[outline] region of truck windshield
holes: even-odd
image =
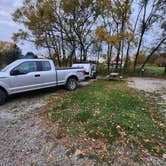
[[[10,68],[13,66],[14,62],[10,64],[0,70],[1,72],[5,72]]]

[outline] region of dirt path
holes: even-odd
[[[137,90],[142,90],[146,92],[155,93],[159,93],[165,102],[166,102],[166,80],[162,79],[150,78],[133,77],[132,77],[128,79],[128,86],[134,88],[139,89]]]
[[[41,107],[45,106],[50,98],[59,95],[66,90],[60,89],[61,90],[53,89],[45,89],[47,90],[42,90],[35,92],[21,94],[10,97],[9,101],[4,105],[0,107],[0,166],[16,166],[20,164],[24,166],[33,165],[46,166],[59,165],[66,166],[75,164],[80,165],[78,160],[74,158],[72,159],[67,156],[67,149],[62,145],[56,145],[55,142],[53,133],[56,133],[56,128],[52,128],[47,124],[42,122],[43,121],[36,111],[39,111]]]
[[[148,100],[149,98],[149,103],[154,102],[155,100],[156,105],[156,109],[163,113],[163,114],[166,118],[166,79],[147,78],[136,77],[132,77],[128,79],[128,86],[146,92],[145,95]]]

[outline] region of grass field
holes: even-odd
[[[164,67],[152,66],[146,66],[145,69],[145,75],[150,76],[164,76],[164,69],[165,71]]]
[[[147,149],[150,153],[155,155],[162,156],[165,150],[164,148],[165,144],[165,137],[164,133],[165,129],[164,119],[156,110],[151,111],[154,103],[151,100],[151,107],[144,99],[144,95],[137,91],[133,89],[128,88],[125,82],[111,82],[100,80],[88,86],[67,94],[68,95],[64,95],[60,101],[56,103],[52,111],[52,120],[58,122],[63,130],[59,138],[66,137],[77,138],[80,134],[84,133],[89,138],[97,139],[101,139],[110,147],[115,140],[120,140],[122,139],[130,141],[131,138],[133,138]]]
[[[146,67],[145,65],[143,76],[152,77],[166,77],[166,74],[164,72],[165,68],[163,67],[153,66],[147,65]],[[100,67],[98,70],[98,73],[104,75],[108,74],[108,73],[112,72],[116,72],[115,68],[110,67],[110,71],[108,72],[107,68],[105,65],[104,67]],[[130,76],[130,75],[135,76],[140,76],[140,74],[139,69],[140,69],[138,65],[137,71],[134,74],[133,69],[134,68],[130,68],[126,70],[123,74]],[[121,71],[116,70],[119,72]],[[123,70],[122,71],[123,73]]]

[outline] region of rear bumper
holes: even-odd
[[[85,80],[85,76],[84,78],[79,79],[79,82],[81,82]]]
[[[86,75],[83,75],[81,78],[80,76],[78,81],[80,82],[85,80],[86,79]]]

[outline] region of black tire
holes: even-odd
[[[0,105],[3,105],[6,101],[7,97],[7,93],[4,91],[0,89]]]
[[[75,91],[73,90],[77,89],[78,83],[76,79],[77,78],[69,78],[66,84],[66,86],[67,90],[71,91]]]
[[[93,77],[93,79],[96,79],[96,74],[94,74]]]
[[[85,77],[85,81],[90,81],[91,78],[89,77]]]

